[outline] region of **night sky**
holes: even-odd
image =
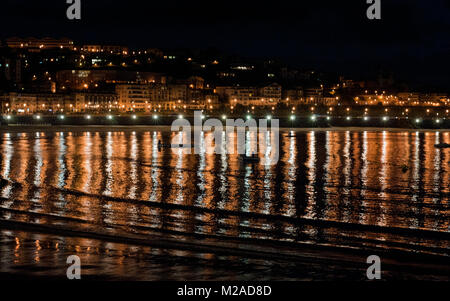
[[[0,4],[0,38],[18,36],[22,37],[33,36],[69,37],[77,42],[126,44],[132,47],[181,48],[217,48],[228,53],[251,57],[268,57],[277,58],[296,67],[313,68],[325,71],[336,71],[349,76],[364,76],[376,73],[380,70],[392,72],[396,79],[430,86],[447,87],[450,80],[450,0],[382,0],[382,20],[371,21],[366,18],[367,0],[325,1],[321,0],[307,1],[280,0],[270,2],[247,0],[211,1],[178,1],[128,0],[124,1],[102,0],[82,0],[82,21],[70,21],[66,19],[65,12],[68,6],[65,0],[42,1],[30,0],[2,0]]]

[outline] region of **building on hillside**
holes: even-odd
[[[2,104],[2,113],[11,113],[21,115],[34,114],[38,113],[47,114],[78,113],[88,112],[103,113],[118,111],[118,106],[117,95],[114,93],[101,93],[85,92],[70,94],[42,93],[20,93],[13,92],[0,96],[0,100]]]
[[[259,94],[262,98],[267,100],[271,103],[278,103],[281,101],[282,93],[282,86],[276,83],[271,84],[271,85],[260,88],[259,93]]]
[[[115,54],[128,55],[129,53],[129,48],[125,46],[113,45],[84,45],[81,49],[82,52],[103,53]]]
[[[69,95],[49,93],[22,93],[12,92],[7,94],[6,94],[1,97],[3,113],[24,114],[24,115],[29,114],[41,113],[46,114],[52,114],[65,112],[71,99]]]
[[[302,87],[294,87],[296,88],[287,89],[283,90],[281,102],[289,106],[293,105],[297,105],[300,104],[304,97],[304,91]]]
[[[319,96],[317,97],[307,97],[301,98],[299,102],[297,103],[300,105],[311,105],[330,106],[334,106],[338,105],[339,101],[339,97],[331,97]]]
[[[122,70],[61,70],[56,73],[56,82],[58,87],[62,89],[83,90],[89,89],[97,84],[104,83],[162,83],[166,83],[166,77],[162,74],[150,72],[142,72]]]
[[[448,98],[447,94],[441,93],[429,93],[425,94],[421,94],[420,97],[420,102],[422,105],[429,106],[438,106],[447,105],[448,103]]]
[[[311,88],[308,88],[304,89],[304,94],[305,98],[312,98],[310,97],[318,98],[323,96],[324,89],[322,88],[324,87],[315,87]]]
[[[412,106],[421,104],[420,103],[420,93],[410,92],[402,92],[397,94],[399,102],[403,104],[404,105],[410,105]]]
[[[382,105],[386,106],[393,105],[401,105],[401,102],[398,96],[392,95],[387,95],[383,92],[382,94],[377,94],[379,93],[373,94],[362,94],[355,97],[354,100],[355,104],[360,105],[364,105],[368,106],[375,105]]]
[[[116,93],[109,93],[87,92],[74,93],[73,100],[69,105],[69,107],[66,106],[66,112],[78,113],[91,112],[99,113],[116,112],[120,111],[118,100],[118,97]]]
[[[216,87],[216,92],[219,97],[225,102],[232,106],[240,105],[245,106],[273,106],[277,105],[281,102],[282,90],[280,85],[277,84],[273,84],[268,86],[259,88],[260,87],[252,87],[230,86]]]
[[[178,102],[185,101],[185,99],[177,99],[177,97],[183,95],[182,91],[176,90],[181,87],[170,86],[163,84],[151,83],[153,84],[118,84],[116,87],[116,91],[118,99],[119,110],[123,112],[141,112],[164,111],[176,111],[177,107],[179,108]],[[174,95],[170,96],[172,92]]]
[[[73,50],[74,46],[74,42],[72,40],[65,38],[60,39],[46,38],[38,39],[40,38],[23,38],[14,37],[6,39],[6,45],[10,48],[34,49],[38,51],[48,49],[66,49]]]
[[[149,84],[120,84],[116,86],[116,90],[120,111],[127,112],[141,112],[150,111],[150,108],[148,106],[151,97],[151,90]]]

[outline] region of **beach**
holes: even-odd
[[[0,128],[0,137],[0,229],[1,253],[0,278],[22,277],[62,279],[66,277],[67,257],[74,254],[80,257],[84,279],[134,280],[366,280],[367,258],[372,255],[380,256],[382,264],[382,280],[449,280],[450,261],[449,257],[450,239],[448,208],[450,204],[450,153],[448,149],[435,149],[435,143],[450,143],[448,131],[435,131],[369,128],[281,129],[279,162],[272,166],[241,164],[237,154],[187,154],[166,149],[157,150],[158,141],[169,142],[172,135],[169,127],[102,127],[22,127]]]

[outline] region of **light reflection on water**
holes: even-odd
[[[254,239],[268,239],[274,241],[305,242],[356,247],[391,248],[400,244],[402,249],[415,250],[419,246],[425,251],[448,255],[449,241],[426,236],[406,236],[397,234],[389,229],[404,228],[449,232],[450,154],[449,149],[435,149],[435,143],[450,143],[449,133],[435,132],[410,132],[342,131],[282,133],[280,144],[280,161],[275,166],[243,165],[236,154],[210,154],[202,147],[199,155],[186,154],[182,148],[173,153],[170,149],[158,150],[157,142],[170,143],[175,134],[168,132],[138,132],[35,133],[26,134],[4,133],[1,137],[1,218],[11,221],[61,226],[66,229],[82,229],[93,232],[110,231],[119,235],[132,235],[160,234],[183,240],[195,235],[220,240],[225,237],[241,240]],[[322,227],[320,223],[302,225],[293,220],[279,220],[277,216],[341,222],[352,225],[375,225],[384,227],[385,231],[375,232],[335,227]],[[14,261],[20,261],[20,241],[15,240]],[[34,261],[40,261],[41,243],[36,239]],[[256,137],[248,136],[248,150],[256,150]],[[154,206],[154,203],[180,205],[175,207]],[[211,138],[212,133],[203,133],[200,141]],[[252,217],[239,214],[241,212],[260,214]],[[267,139],[265,132],[259,138]],[[234,146],[224,145],[228,150]],[[199,207],[207,210],[193,210]]]

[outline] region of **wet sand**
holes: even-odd
[[[0,220],[0,239],[2,246],[3,262],[16,261],[14,266],[6,265],[0,268],[0,279],[25,279],[39,278],[61,280],[66,278],[65,272],[67,268],[65,258],[74,254],[80,257],[82,265],[83,280],[140,280],[150,281],[160,280],[231,281],[272,281],[287,280],[291,281],[320,280],[365,280],[366,258],[371,255],[363,250],[329,246],[319,246],[308,244],[292,244],[260,240],[252,241],[235,239],[219,242],[201,238],[178,239],[169,236],[151,235],[109,234],[105,231],[94,233],[81,230],[72,230],[26,223],[20,223]],[[429,280],[450,281],[450,267],[448,258],[438,256],[398,252],[387,251],[376,254],[382,258],[382,280]],[[35,264],[26,263],[26,257],[34,260]]]

